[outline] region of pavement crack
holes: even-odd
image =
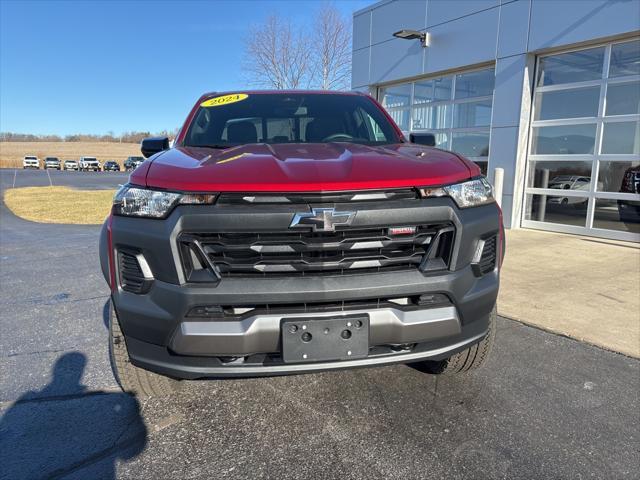
[[[46,350],[41,350],[29,352],[24,352],[12,353],[5,356],[5,358],[7,358],[19,356],[24,356],[35,355],[45,353],[57,353],[66,351],[68,349],[44,349]]]
[[[71,294],[65,293],[44,297],[29,298],[13,302],[2,302],[1,304],[6,306],[19,305],[52,305],[74,303],[99,299],[104,299],[109,295],[103,295],[72,299],[70,298]]]

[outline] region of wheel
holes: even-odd
[[[109,352],[111,365],[116,379],[123,391],[142,397],[158,397],[167,396],[180,389],[180,381],[157,374],[140,368],[133,365],[130,361],[125,341],[111,300],[109,306]]]
[[[564,206],[568,205],[568,198],[563,198],[561,202],[561,205]]]
[[[497,310],[495,305],[489,317],[488,332],[484,339],[470,347],[444,360],[434,361],[429,360],[417,363],[418,368],[427,373],[439,375],[439,374],[448,375],[462,373],[481,367],[486,361],[493,346],[495,339]]]

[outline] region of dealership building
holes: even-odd
[[[437,146],[463,154],[477,163],[493,182],[497,168],[503,171],[502,207],[507,228],[523,227],[640,242],[640,0],[382,0],[353,14],[352,88],[375,95],[404,132],[432,132]]]

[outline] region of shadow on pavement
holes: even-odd
[[[103,323],[107,331],[109,330],[110,316],[110,298],[108,298],[105,303],[102,310]]]
[[[147,430],[141,417],[139,404],[134,397],[120,392],[88,391],[86,386],[80,384],[87,360],[84,354],[72,351],[61,356],[54,365],[51,382],[40,391],[25,393],[6,411],[0,420],[0,479],[44,478],[52,479],[64,477],[116,479],[115,465],[117,460],[131,460],[145,449],[147,442]]]

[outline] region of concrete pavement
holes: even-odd
[[[501,286],[498,307],[499,314],[554,332],[562,334],[612,350],[640,358],[640,244],[523,229],[508,231],[506,255],[501,278]]]

